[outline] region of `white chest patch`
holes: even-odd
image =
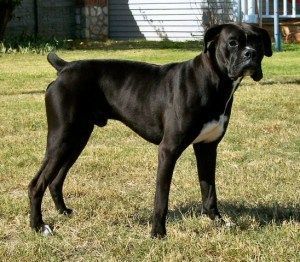
[[[220,115],[219,120],[214,120],[204,124],[202,129],[197,137],[193,142],[193,144],[201,142],[207,143],[212,142],[218,139],[223,135],[225,127],[226,122],[228,121],[228,117],[225,114],[227,107],[233,95],[243,78],[243,76],[242,76],[233,81],[232,87],[232,91],[227,101],[224,109],[224,113]]]
[[[216,120],[211,121],[207,123],[205,123],[200,133],[197,137],[193,142],[194,143],[204,142],[207,143],[212,142],[216,140],[221,137],[224,131],[224,126],[226,122],[228,119],[228,117],[222,114],[220,116],[218,121]]]

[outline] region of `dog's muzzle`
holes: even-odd
[[[234,64],[229,71],[229,77],[234,80],[242,76],[250,76],[252,77],[254,81],[260,81],[262,77],[262,73],[260,61],[258,59],[257,52],[255,49],[247,47],[243,52],[241,55],[241,61],[237,63]]]
[[[263,76],[261,67],[261,63],[262,62],[258,61],[257,52],[255,49],[251,48],[246,48],[244,52],[245,65],[243,71],[243,76],[251,76],[254,81],[259,81],[261,80]]]

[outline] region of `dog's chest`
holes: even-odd
[[[204,124],[199,134],[193,142],[194,144],[197,143],[202,142],[207,143],[215,141],[221,137],[224,133],[225,129],[225,125],[228,120],[228,118],[225,114],[228,105],[235,91],[243,78],[244,77],[239,77],[239,78],[235,80],[232,84],[232,91],[225,105],[224,112],[224,113],[220,115],[218,120],[213,120]]]
[[[213,120],[209,122],[204,124],[202,129],[201,129],[200,133],[197,137],[193,142],[193,143],[197,143],[202,142],[207,143],[212,142],[218,139],[223,135],[225,127],[225,125],[228,119],[228,117],[223,114],[221,116],[220,114],[219,120]]]

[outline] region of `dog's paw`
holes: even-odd
[[[163,233],[151,232],[151,235],[150,235],[152,239],[165,239],[166,237],[166,233]]]
[[[222,218],[217,218],[213,220],[213,222],[216,227],[220,227],[231,228],[235,227],[236,225],[235,223],[228,219],[225,219],[225,220]]]
[[[59,213],[64,215],[67,216],[71,216],[73,214],[73,210],[68,208],[67,208],[63,210],[58,211],[60,212]]]
[[[223,225],[227,228],[233,228],[237,226],[236,223],[232,222],[234,221],[229,220],[225,220],[225,225]]]
[[[53,234],[53,230],[49,227],[51,226],[44,224],[46,225],[43,225],[40,229],[40,231],[41,235],[46,237],[48,236],[52,236]]]
[[[153,228],[151,232],[151,238],[156,239],[162,239],[166,237],[166,230],[165,228],[161,228],[157,229],[158,228]]]

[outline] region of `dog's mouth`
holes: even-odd
[[[259,81],[261,80],[263,76],[262,74],[261,65],[252,61],[248,62],[243,62],[237,65],[233,66],[229,72],[228,76],[233,80],[237,80],[240,77],[250,76],[254,81]]]

